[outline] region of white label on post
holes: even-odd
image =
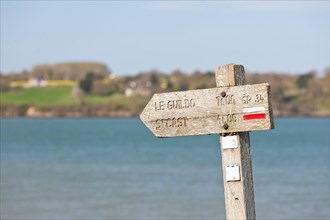
[[[239,181],[240,179],[239,165],[235,164],[231,164],[233,165],[226,165],[226,179],[227,183],[229,181]]]
[[[232,136],[228,136],[222,137],[222,141],[223,149],[228,149],[237,148],[238,146],[238,138],[237,140],[238,136],[236,135]]]

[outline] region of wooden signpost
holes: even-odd
[[[274,129],[274,127],[271,104],[270,87],[267,83],[251,85],[245,85],[245,78],[244,67],[241,65],[229,64],[217,68],[215,72],[217,88],[155,94],[146,106],[140,116],[145,125],[158,137],[169,137],[208,134],[220,134],[220,141],[221,145],[223,174],[225,194],[226,214],[227,219],[255,219],[255,212],[252,171],[252,164],[250,150],[249,131]]]

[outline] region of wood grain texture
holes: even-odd
[[[269,84],[260,84],[229,87],[206,89],[155,94],[146,106],[140,117],[147,127],[158,137],[169,137],[206,134],[227,133],[260,130],[267,130],[273,128],[273,120],[269,103]],[[264,108],[265,118],[252,120],[245,120],[244,116],[249,114],[243,111],[254,109],[257,108]],[[238,74],[233,80],[243,80]],[[226,80],[231,76],[227,74],[222,78]],[[228,128],[223,127],[226,123]]]
[[[222,162],[224,185],[226,216],[227,219],[255,219],[256,217],[254,197],[253,179],[252,170],[252,163],[250,151],[250,143],[249,132],[240,132],[242,133],[230,134],[231,135],[237,135],[238,147],[233,149],[224,149],[223,146],[222,138],[228,134],[221,134],[220,140],[221,146]],[[218,87],[244,85],[245,83],[245,78],[244,67],[240,65],[229,64],[229,65],[222,66],[216,69],[216,82]],[[231,164],[235,164],[239,165],[241,179],[238,181],[226,182],[226,166]],[[270,89],[268,85],[267,89],[269,113],[271,128],[275,127],[274,126],[272,118],[272,114],[270,100]]]

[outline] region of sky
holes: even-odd
[[[115,75],[132,75],[142,71],[148,71],[154,69],[167,73],[178,69],[188,73],[195,71],[212,71],[218,66],[230,63],[243,64],[248,72],[270,72],[305,73],[312,70],[322,73],[329,67],[329,19],[329,1],[165,1],[19,1],[1,1],[1,55],[0,72],[7,73],[33,69],[33,65],[78,61],[91,61],[105,63]]]

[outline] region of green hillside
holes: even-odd
[[[19,104],[40,105],[49,105],[64,104],[69,105],[75,103],[74,97],[70,96],[71,88],[62,88],[33,88],[23,89],[19,91],[11,92],[0,93],[1,103],[4,104]]]
[[[15,91],[7,92],[0,93],[1,104],[10,104],[23,105],[21,104],[41,106],[48,105],[74,105],[78,103],[71,94],[72,88],[64,87],[48,87],[42,88],[31,88],[23,89],[19,91]],[[86,103],[106,103],[110,98],[110,96],[103,96],[87,95],[85,98]]]

